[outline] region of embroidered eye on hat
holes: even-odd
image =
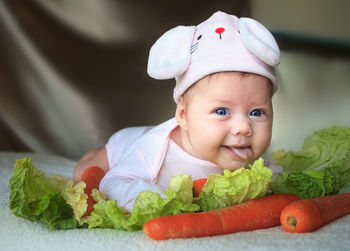
[[[150,49],[147,69],[148,75],[155,79],[168,79],[175,78],[176,82],[173,95],[176,104],[179,99],[186,91],[190,87],[196,82],[207,75],[218,72],[233,71],[252,73],[264,76],[269,79],[273,85],[273,91],[276,92],[278,87],[275,68],[279,64],[280,58],[280,52],[277,44],[273,36],[266,27],[254,19],[248,18],[241,18],[218,11],[208,19],[197,26],[178,26],[168,31],[161,36]]]

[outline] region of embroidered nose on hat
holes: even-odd
[[[236,71],[253,73],[261,75],[270,79],[274,88],[274,93],[277,89],[277,81],[274,67],[278,65],[280,60],[280,52],[277,44],[271,33],[261,24],[255,20],[250,18],[241,18],[218,11],[212,15],[209,19],[196,26],[179,26],[172,29],[163,34],[155,43],[150,50],[147,71],[150,76],[156,79],[167,79],[176,78],[176,83],[173,96],[176,103],[179,97],[192,85],[200,79],[211,73],[227,71]]]
[[[219,34],[220,39],[221,39],[221,35],[225,30],[226,29],[222,27],[218,27],[220,28],[215,29],[215,32]]]

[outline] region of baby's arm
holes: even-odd
[[[107,157],[106,148],[104,147],[100,147],[102,148],[95,149],[88,152],[79,160],[74,169],[73,174],[73,178],[74,182],[79,182],[84,171],[88,168],[94,166],[96,166],[102,168],[106,173],[109,169],[109,166]]]
[[[135,199],[139,193],[145,190],[150,190],[157,193],[161,194],[162,197],[165,197],[161,188],[154,184],[150,184],[141,178],[136,177],[132,178],[128,178],[117,174],[117,170],[110,170],[108,161],[107,152],[105,147],[100,147],[102,148],[95,149],[88,152],[81,158],[75,167],[73,174],[73,178],[74,182],[80,182],[83,172],[88,168],[93,166],[97,166],[101,168],[106,172],[106,176],[101,180],[100,187],[101,191],[105,192],[107,196],[111,199],[117,199],[119,205],[124,207],[130,211],[132,211],[133,205]]]

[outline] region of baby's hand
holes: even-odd
[[[95,187],[97,189],[99,188],[99,184],[101,180],[104,176],[105,172],[102,168],[95,166],[86,169],[83,173],[81,179],[82,182],[83,180],[86,184],[84,191],[88,196],[87,203],[87,209],[85,215],[90,215],[94,208],[93,207],[96,202],[93,199],[91,195],[92,191]]]

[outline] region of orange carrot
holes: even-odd
[[[345,194],[341,194],[329,196],[319,197],[311,199],[306,199],[297,201],[292,203],[284,208],[281,213],[281,219],[280,217],[281,224],[285,231],[293,233],[302,233],[309,232],[313,231],[330,222],[334,220],[344,216],[350,213],[350,192]]]
[[[99,184],[101,180],[104,176],[105,172],[102,168],[95,166],[86,169],[83,173],[81,179],[82,182],[83,180],[86,184],[84,191],[88,196],[87,203],[87,209],[85,215],[90,215],[94,208],[93,207],[96,202],[93,199],[91,195],[92,191],[92,189],[96,188],[97,189],[99,188]]]
[[[194,197],[198,197],[204,185],[206,184],[207,180],[208,179],[204,178],[202,179],[198,179],[193,181]]]
[[[280,224],[280,214],[283,208],[290,203],[299,199],[299,197],[293,194],[275,194],[236,205],[220,209],[197,213],[186,213],[169,216],[163,216],[152,219],[145,223],[142,230],[151,238],[157,240],[161,240],[179,238],[185,238],[209,236],[219,235],[271,227],[276,226]]]

